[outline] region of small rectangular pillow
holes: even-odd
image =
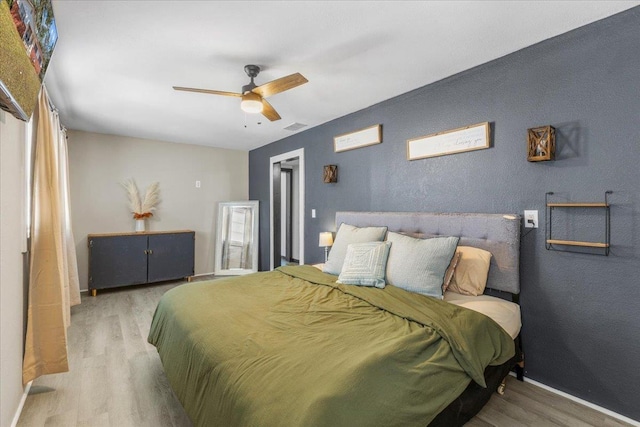
[[[453,277],[447,289],[460,294],[475,296],[482,295],[485,289],[490,265],[491,253],[485,250],[478,248],[466,246],[459,246],[456,251],[460,253],[460,258],[454,272]]]
[[[342,223],[339,228],[335,238],[334,243],[330,250],[327,262],[324,265],[323,272],[335,275],[339,275],[341,273],[349,244],[373,242],[379,242],[383,241],[388,227],[357,227]]]
[[[374,286],[378,288],[385,288],[385,275],[388,256],[391,242],[371,242],[369,243],[348,244],[347,252],[342,270],[339,276],[337,283],[354,285],[369,286]]]
[[[455,237],[443,237],[424,239],[419,239],[393,232],[389,232],[386,240],[392,243],[387,264],[386,278],[387,283],[404,289],[408,291],[418,293],[439,299],[443,298],[442,286],[445,278],[445,273],[453,257],[459,238]]]

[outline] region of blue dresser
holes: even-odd
[[[89,258],[89,274],[88,287],[94,297],[98,289],[102,289],[150,283],[187,278],[194,275],[195,232],[190,230],[174,231],[118,233],[100,234],[88,234]]]

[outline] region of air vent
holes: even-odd
[[[296,131],[307,126],[306,124],[298,123],[295,122],[291,124],[285,127],[284,126],[284,130],[292,131]]]

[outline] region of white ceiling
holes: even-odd
[[[640,1],[426,1],[420,2],[346,1],[288,2],[247,1],[85,1],[52,0],[59,38],[46,78],[47,87],[65,125],[70,129],[245,150],[256,148],[293,134],[283,128],[295,122],[307,124],[307,129],[425,85],[637,5]],[[257,85],[300,71],[310,82],[268,99],[283,118],[272,123],[261,116],[242,113],[238,98],[173,91],[172,85],[238,92],[249,80],[242,68],[247,64],[257,64],[264,68],[256,80]]]

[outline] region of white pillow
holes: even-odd
[[[352,285],[371,286],[381,288],[385,288],[385,274],[390,246],[391,242],[372,242],[368,243],[349,244],[342,270],[339,276],[337,283]]]

